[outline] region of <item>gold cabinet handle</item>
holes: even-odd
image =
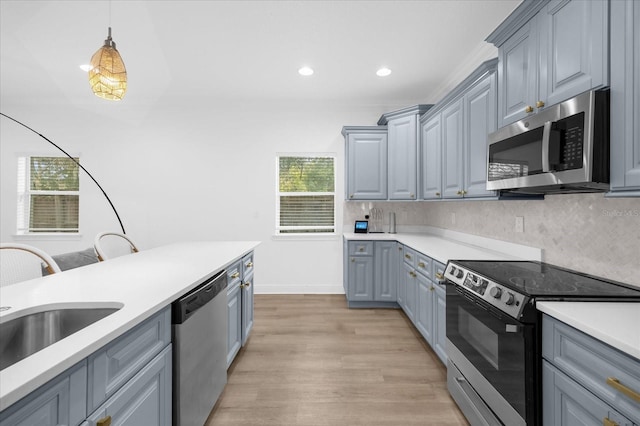
[[[539,101],[536,102],[536,108],[542,108],[546,105],[545,104],[544,102],[539,100]]]
[[[442,195],[441,194],[440,192],[436,192],[435,195],[436,196],[438,197]]]
[[[239,274],[241,273],[237,272],[231,275],[232,280],[233,279],[235,279],[239,277],[241,275]]]
[[[352,194],[350,194],[349,198],[353,198],[355,196]]]
[[[411,259],[411,256],[409,254],[405,254],[405,258],[410,259]]]
[[[402,251],[403,248],[402,247],[398,247],[398,250],[401,251]]]
[[[430,286],[429,290],[432,291],[436,290],[435,289],[435,287],[434,286]]]
[[[355,262],[355,258],[351,258],[351,262]]]
[[[96,422],[96,426],[110,426],[111,424],[111,416],[107,416],[105,417],[100,419]]]
[[[533,107],[531,106],[527,106],[525,109],[525,113],[532,113],[533,111]]]
[[[248,268],[254,267],[253,266],[253,261],[252,263],[251,261],[247,263],[246,266]]]
[[[619,426],[619,424],[617,422],[613,421],[608,418],[604,418],[603,421],[603,426]]]
[[[466,190],[462,190],[462,195],[466,195],[467,193],[467,191]]]
[[[365,250],[365,248],[363,247],[361,247],[357,250],[360,252],[364,252]]]
[[[410,198],[415,198],[415,194],[411,193],[410,194]]]
[[[418,265],[420,268],[424,268],[426,267],[425,263],[421,262],[419,262]]]
[[[444,279],[444,275],[442,273],[438,272],[435,275],[438,280],[442,280]]]
[[[251,286],[251,282],[249,281],[247,281],[244,285],[244,287],[249,287]]]
[[[622,384],[619,379],[612,377],[608,377],[606,381],[607,384],[628,397],[633,399],[638,402],[640,402],[640,393]]]

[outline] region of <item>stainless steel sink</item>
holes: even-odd
[[[70,308],[64,309],[52,310],[25,315],[0,324],[0,371],[54,343],[119,310],[119,308]]]

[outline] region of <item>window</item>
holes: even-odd
[[[67,157],[20,157],[18,161],[18,203],[17,230],[18,234],[43,233],[79,233],[79,165]]]
[[[277,215],[276,233],[281,234],[335,233],[335,158],[328,156],[278,156],[277,167],[278,180],[277,201]]]

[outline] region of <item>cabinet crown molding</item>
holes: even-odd
[[[389,120],[403,117],[416,114],[417,115],[421,115],[428,111],[434,104],[418,104],[418,105],[407,107],[394,111],[383,114],[380,118],[377,123],[379,125],[386,125]]]
[[[341,133],[344,137],[348,134],[357,133],[365,133],[380,132],[387,133],[387,126],[343,126]]]
[[[498,47],[500,47],[504,42],[527,22],[533,18],[550,0],[524,0],[497,28],[484,40]]]

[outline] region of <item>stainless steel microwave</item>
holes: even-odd
[[[502,128],[489,135],[488,148],[487,189],[534,194],[579,192],[600,192],[609,190],[609,89],[586,92],[573,98],[548,108],[532,116]]]

